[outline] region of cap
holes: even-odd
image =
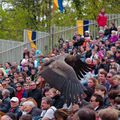
[[[12,97],[10,101],[17,102],[19,102],[19,99],[16,97]]]

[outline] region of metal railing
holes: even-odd
[[[78,27],[72,27],[68,28],[62,30],[61,28],[61,30],[57,32],[55,28],[54,30],[52,27],[51,33],[45,36],[39,37],[36,41],[37,48],[43,52],[43,54],[48,54],[52,48],[58,44],[58,41],[61,37],[66,40],[66,39],[71,40],[72,40],[73,34],[77,31]],[[27,43],[24,43],[13,48],[6,50],[2,52],[0,52],[0,63],[4,63],[8,61],[11,62],[12,62],[16,61],[18,64],[23,57],[23,51],[26,46],[29,50],[31,49],[30,42],[25,42]],[[90,22],[90,24],[88,24],[89,28],[89,30],[93,36],[94,38],[97,35],[98,31],[98,26],[97,28],[96,23],[97,22],[94,21]],[[120,17],[116,17],[118,18],[113,18],[109,20],[109,22],[110,24],[110,21],[114,21],[116,24],[116,26],[120,25]]]

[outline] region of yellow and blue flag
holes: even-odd
[[[64,10],[63,5],[63,0],[55,0],[53,1],[54,7],[53,6],[54,10],[57,9],[59,9],[62,14]]]
[[[87,20],[77,20],[77,24],[78,32],[80,35],[84,35],[84,32],[89,30],[89,21]]]
[[[37,48],[36,43],[35,38],[36,40],[36,32],[34,31],[30,31],[30,29],[27,33],[28,35],[28,39],[30,43],[31,47],[32,48],[38,49]]]

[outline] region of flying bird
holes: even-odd
[[[42,77],[46,80],[46,82],[50,84],[50,86],[55,88],[61,92],[61,93],[64,97],[65,102],[68,104],[76,102],[80,99],[81,99],[82,94],[84,94],[83,86],[81,85],[80,80],[80,79],[84,77],[85,74],[91,70],[91,69],[88,64],[85,63],[81,61],[79,55],[72,55],[66,54],[63,54],[59,55],[49,59],[42,67],[41,73],[40,73]]]

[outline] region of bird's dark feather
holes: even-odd
[[[89,72],[89,68],[86,63],[84,63],[79,59],[75,56],[68,55],[64,54],[66,55],[62,55],[52,58],[51,59],[51,60],[43,65],[41,73],[41,76],[49,83],[51,87],[53,87],[57,89],[61,92],[65,99],[65,102],[68,104],[72,102],[73,103],[74,101],[78,101],[78,98],[84,93],[83,91],[83,87],[80,82],[79,79],[80,79],[85,75],[88,70]]]

